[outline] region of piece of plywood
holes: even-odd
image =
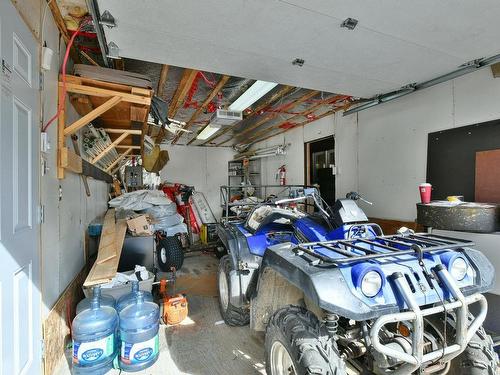
[[[475,171],[475,201],[485,203],[500,203],[500,149],[492,150],[476,152]]]
[[[44,354],[43,358],[44,362],[44,374],[52,374],[58,363],[64,357],[67,343],[71,341],[70,330],[71,320],[77,304],[83,297],[83,292],[81,287],[87,274],[87,267],[84,267],[80,272],[64,291],[56,302],[43,323]]]
[[[114,209],[109,209],[106,213],[104,219],[102,230],[100,237],[98,252],[96,263],[103,263],[103,262],[116,257],[116,245],[115,247],[116,239],[115,210]]]
[[[127,227],[126,220],[119,220],[115,226],[114,246],[115,256],[105,260],[100,263],[97,260],[92,267],[86,280],[85,281],[84,286],[86,287],[109,282],[116,274],[120,258]],[[98,258],[99,260],[99,253]]]

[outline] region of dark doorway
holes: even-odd
[[[306,154],[306,183],[309,185],[319,184],[319,189],[322,197],[329,205],[333,205],[335,198],[335,173],[334,175],[335,163],[334,148],[335,144],[334,137],[333,136],[305,144]]]

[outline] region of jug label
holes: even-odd
[[[144,342],[136,343],[128,343],[122,340],[121,351],[121,361],[127,365],[142,363],[149,360],[153,358],[158,354],[159,350],[159,338],[158,334],[153,338]]]
[[[99,340],[93,341],[81,342],[73,341],[73,363],[81,365],[86,365],[94,363],[106,358],[112,356],[114,352],[114,334],[112,334]]]

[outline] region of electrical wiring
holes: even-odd
[[[63,84],[62,93],[61,97],[59,99],[59,103],[58,108],[56,113],[42,128],[42,132],[46,132],[49,126],[57,119],[58,119],[62,111],[64,105],[66,94],[66,67],[69,56],[70,50],[76,37],[79,33],[84,24],[82,23],[72,36],[67,45],[64,57],[62,68],[62,80]]]

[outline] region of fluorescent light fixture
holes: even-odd
[[[196,139],[201,140],[205,140],[209,138],[214,134],[220,129],[220,126],[216,125],[208,124],[201,132],[201,133],[197,135]]]
[[[249,107],[261,98],[271,90],[278,85],[277,83],[262,81],[257,81],[248,89],[234,102],[229,106],[228,110],[233,111],[243,111]]]

